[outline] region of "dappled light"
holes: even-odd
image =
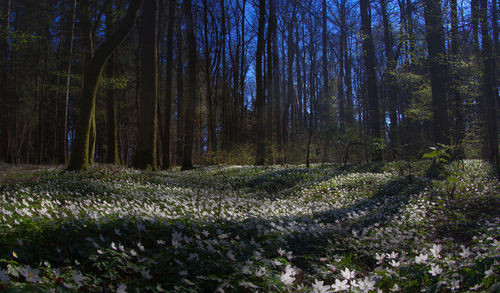
[[[12,168],[12,174],[20,174],[17,182],[2,182],[0,241],[0,286],[49,289],[57,287],[89,291],[115,290],[190,291],[276,291],[313,292],[394,290],[413,291],[440,289],[485,289],[498,282],[499,220],[498,181],[490,175],[488,165],[480,161],[465,161],[460,179],[451,198],[439,180],[430,180],[417,174],[425,171],[417,169],[413,181],[399,174],[396,162],[377,166],[378,172],[368,172],[374,165],[352,166],[353,172],[340,167],[316,165],[308,170],[299,166],[279,167],[211,166],[184,172],[177,171],[151,172],[96,165],[87,173],[62,173],[56,168],[21,166]],[[37,182],[22,179],[36,176]]]

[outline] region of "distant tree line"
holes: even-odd
[[[500,170],[498,143],[500,47],[498,33],[499,3],[495,0],[445,1],[423,0],[117,0],[3,0],[0,4],[0,160],[7,163],[68,164],[68,170],[87,170],[94,161],[155,170],[178,165],[190,170],[196,164],[231,163],[263,164],[418,159],[431,146],[438,144],[453,146],[455,158],[487,158]]]

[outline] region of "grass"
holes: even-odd
[[[485,291],[499,283],[500,239],[500,190],[498,182],[485,162],[472,160],[447,166],[454,179],[435,180],[424,177],[428,162],[353,165],[342,168],[332,164],[312,166],[309,170],[303,166],[269,167],[234,166],[210,166],[184,172],[178,170],[151,172],[101,165],[93,166],[89,173],[60,173],[62,169],[49,166],[0,166],[0,289],[9,292],[69,292],[73,291],[108,292],[215,292],[378,292],[451,292]]]

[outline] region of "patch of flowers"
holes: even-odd
[[[498,180],[489,174],[488,165],[481,161],[464,161],[457,168],[461,175],[452,188],[439,181],[417,176],[411,180],[401,175],[394,162],[383,172],[348,172],[329,166],[320,168],[220,166],[206,167],[186,172],[177,171],[145,172],[108,166],[95,166],[89,174],[62,173],[56,168],[12,169],[19,179],[0,184],[0,288],[36,288],[40,291],[65,290],[100,292],[170,291],[269,292],[352,292],[485,291],[500,282],[500,190]]]

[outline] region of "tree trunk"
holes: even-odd
[[[136,156],[134,162],[134,167],[141,169],[151,168],[153,170],[157,170],[157,130],[158,126],[157,113],[158,85],[158,54],[157,41],[159,4],[159,0],[145,0],[143,12],[143,19],[141,40],[142,46],[141,75],[140,117],[141,117],[138,127],[138,136]]]
[[[184,132],[184,115],[185,111],[184,100],[184,75],[183,46],[183,42],[182,29],[180,25],[178,27],[178,34],[177,39],[178,43],[177,54],[177,90],[177,130],[176,157],[176,161],[177,165],[181,165],[182,161],[181,160],[183,152],[183,146],[184,142],[183,138]]]
[[[453,62],[453,68],[455,68],[452,73],[452,84],[451,88],[454,99],[454,114],[455,118],[454,129],[454,144],[458,147],[456,154],[458,158],[463,158],[464,153],[462,143],[465,135],[464,114],[464,106],[462,97],[461,97],[459,89],[462,83],[459,75],[456,69],[456,63],[459,62],[458,51],[459,44],[458,29],[457,0],[450,0],[451,12],[451,59]]]
[[[281,164],[283,154],[282,143],[281,110],[280,77],[279,58],[277,38],[277,8],[276,0],[270,0],[270,13],[269,26],[270,36],[272,43],[272,82],[270,87],[272,94],[272,98],[274,105],[274,118],[275,124],[277,149],[278,155],[278,160]]]
[[[393,154],[395,160],[397,151],[395,149],[398,144],[397,130],[398,126],[397,111],[397,86],[394,77],[396,66],[396,62],[393,50],[393,38],[387,12],[387,0],[380,0],[381,9],[383,21],[384,33],[385,55],[386,59],[385,82],[388,99],[388,105],[390,126],[389,131],[390,143]]]
[[[3,137],[0,141],[0,160],[4,162],[8,162],[9,136],[9,129],[7,105],[8,105],[8,75],[9,49],[9,37],[7,33],[0,39],[0,105],[5,111],[0,112],[0,136]],[[3,31],[8,32],[10,27],[10,14],[11,0],[1,1],[0,12],[3,15],[8,16],[2,22],[0,28]]]
[[[290,18],[288,18],[288,31],[287,44],[288,50],[287,73],[288,77],[287,86],[287,101],[284,109],[282,126],[283,124],[283,133],[287,133],[289,124],[289,115],[290,111],[294,116],[293,110],[294,110],[293,104],[296,98],[294,83],[293,66],[295,55],[295,48],[293,32],[294,32],[294,24],[296,21],[296,4],[294,1],[292,5],[293,5]],[[293,124],[293,116],[292,119],[292,126]],[[289,108],[292,106],[292,109]],[[283,142],[286,143],[286,141]]]
[[[265,101],[263,85],[262,66],[262,62],[264,46],[264,36],[265,14],[266,5],[265,4],[265,0],[259,0],[259,12],[258,31],[257,40],[256,63],[256,100],[257,122],[257,134],[256,165],[264,165],[266,156],[265,149],[265,138],[264,119]]]
[[[76,128],[75,139],[71,153],[71,158],[67,170],[72,171],[88,170],[89,166],[89,152],[89,140],[92,116],[94,115],[96,95],[99,81],[105,62],[113,52],[124,40],[130,31],[137,17],[139,11],[142,4],[143,0],[132,0],[129,5],[127,12],[123,20],[117,27],[116,31],[99,46],[85,70],[83,85],[80,101],[81,101],[80,112]]]
[[[364,54],[363,54],[365,66],[367,74],[368,101],[369,121],[371,134],[374,139],[378,139],[381,138],[379,106],[378,90],[377,87],[376,64],[375,49],[373,41],[371,25],[371,16],[369,1],[367,0],[360,0],[360,5],[362,25],[363,39],[362,45]],[[380,150],[373,150],[373,161],[379,161],[383,158]]]
[[[208,151],[210,158],[210,164],[216,157],[217,146],[216,131],[215,123],[214,106],[214,97],[212,93],[212,81],[211,74],[212,76],[211,65],[211,50],[209,42],[208,21],[208,5],[207,0],[203,0],[203,12],[204,36],[205,40],[204,44],[205,58],[206,89],[207,102],[208,114],[207,121],[208,119]]]
[[[107,162],[112,164],[119,165],[120,163],[119,155],[118,150],[118,133],[116,101],[116,89],[111,86],[107,90],[106,94],[107,96],[107,107],[106,111],[107,117],[108,130],[107,137],[108,135],[107,148]],[[106,8],[106,34],[109,38],[113,31],[113,10],[111,0]],[[109,78],[113,79],[115,76],[115,65],[117,57],[115,52],[110,58],[107,65],[107,74]]]
[[[162,169],[170,169],[171,136],[171,123],[172,101],[172,80],[173,58],[173,42],[174,26],[175,8],[177,4],[177,0],[168,0],[168,19],[166,53],[166,62],[165,85],[165,125],[164,129],[162,146],[163,148],[163,158]]]
[[[186,26],[186,31],[188,51],[188,88],[187,103],[185,119],[184,149],[183,153],[182,170],[186,170],[193,169],[192,157],[193,149],[195,119],[196,119],[195,115],[196,105],[198,100],[197,75],[197,53],[196,40],[194,32],[191,8],[191,0],[184,0],[183,5],[184,14]]]
[[[300,46],[299,27],[297,24],[295,31],[295,43],[296,47],[295,49],[297,57],[296,57],[295,61],[296,65],[297,83],[297,102],[298,106],[296,118],[297,118],[298,126],[303,127],[305,125],[304,121],[303,108],[304,110],[305,106],[303,103],[303,89],[301,69],[301,60],[299,46]]]
[[[432,94],[433,121],[434,139],[435,143],[449,144],[449,131],[447,107],[447,98],[448,72],[445,58],[443,34],[443,28],[441,8],[441,1],[431,0],[425,0],[424,5],[424,11],[426,27],[426,35],[428,50],[428,55],[430,66]]]
[[[495,97],[495,83],[494,70],[495,62],[493,48],[489,33],[487,13],[487,0],[481,0],[480,15],[482,46],[482,56],[484,64],[483,81],[483,102],[486,107],[486,135],[488,143],[488,157],[495,167],[498,175],[500,178],[500,158],[498,152],[498,141],[496,119],[497,121],[495,100],[499,96]]]
[[[341,0],[338,7],[339,13],[340,24],[339,25],[340,32],[339,49],[338,56],[339,56],[338,60],[339,65],[338,69],[337,86],[337,95],[339,111],[339,123],[341,132],[345,132],[345,127],[346,121],[345,116],[345,112],[344,81],[344,57],[346,48],[344,46],[344,39],[346,36],[346,13],[345,0]]]
[[[471,0],[471,6],[470,4],[471,10],[471,17],[472,35],[473,47],[476,53],[480,52],[479,51],[479,1],[481,0]]]

